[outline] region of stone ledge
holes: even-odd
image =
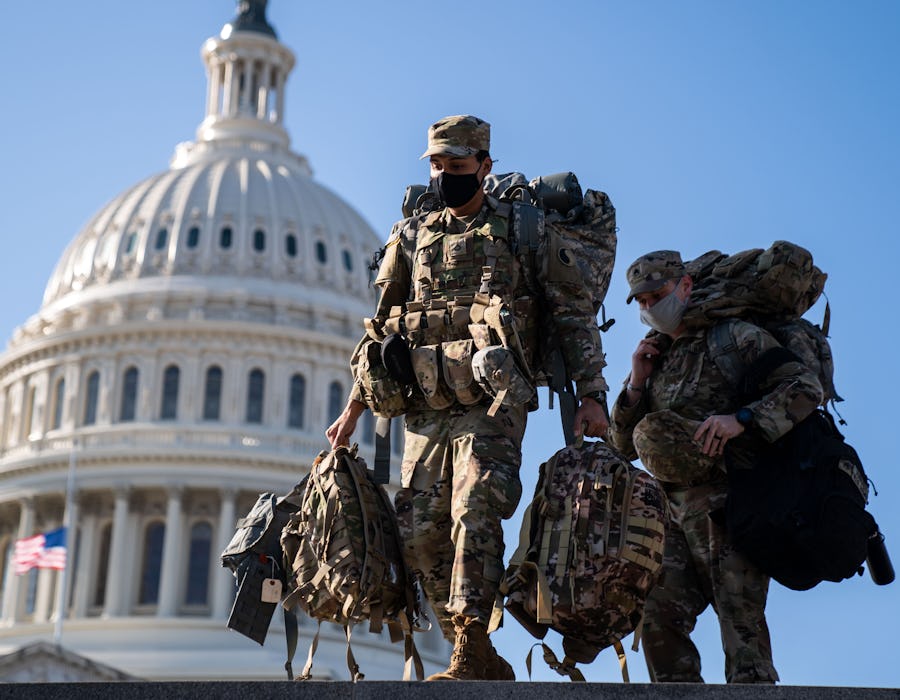
[[[45,683],[2,685],[2,695],[23,700],[38,698],[45,700],[185,700],[228,698],[232,700],[283,700],[287,697],[314,700],[382,700],[439,700],[450,697],[455,700],[544,700],[549,697],[576,700],[601,698],[609,700],[711,700],[720,698],[734,700],[900,700],[900,689],[884,688],[675,684],[661,685],[643,684],[518,682],[514,683],[490,682],[418,683],[365,681],[355,684],[347,682],[222,682]]]

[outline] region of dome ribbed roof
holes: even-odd
[[[295,60],[293,54],[273,36],[246,19],[240,30],[207,40],[202,52],[208,71],[207,115],[197,131],[197,142],[179,145],[169,170],[141,181],[112,200],[89,221],[63,254],[46,287],[42,311],[69,306],[86,294],[114,294],[120,280],[133,293],[145,279],[158,289],[161,278],[179,278],[178,286],[204,285],[203,278],[218,278],[218,286],[229,277],[239,286],[252,279],[255,290],[269,285],[273,294],[300,298],[332,289],[342,296],[353,290],[357,298],[369,299],[367,262],[380,240],[358,213],[334,193],[314,181],[306,159],[292,152],[283,125],[284,85]],[[254,21],[267,25],[263,12]]]

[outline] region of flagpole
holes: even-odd
[[[74,559],[74,540],[72,524],[76,462],[76,454],[78,446],[78,441],[75,437],[72,442],[72,447],[70,452],[66,488],[66,495],[63,524],[65,536],[66,554],[66,564],[61,572],[61,579],[58,583],[57,589],[56,616],[54,630],[54,642],[57,646],[61,645],[63,619],[65,615],[65,610],[67,591],[70,578],[69,572]]]

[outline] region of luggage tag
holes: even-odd
[[[279,603],[281,599],[283,587],[282,582],[274,577],[274,570],[275,566],[274,559],[272,559],[272,578],[267,578],[263,580],[261,594],[261,602],[268,603]]]

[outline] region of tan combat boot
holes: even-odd
[[[490,680],[515,681],[515,676],[510,664],[497,653],[490,641],[485,625],[476,619],[460,615],[454,615],[453,622],[456,636],[449,667],[445,671],[430,676],[427,681],[444,680]]]

